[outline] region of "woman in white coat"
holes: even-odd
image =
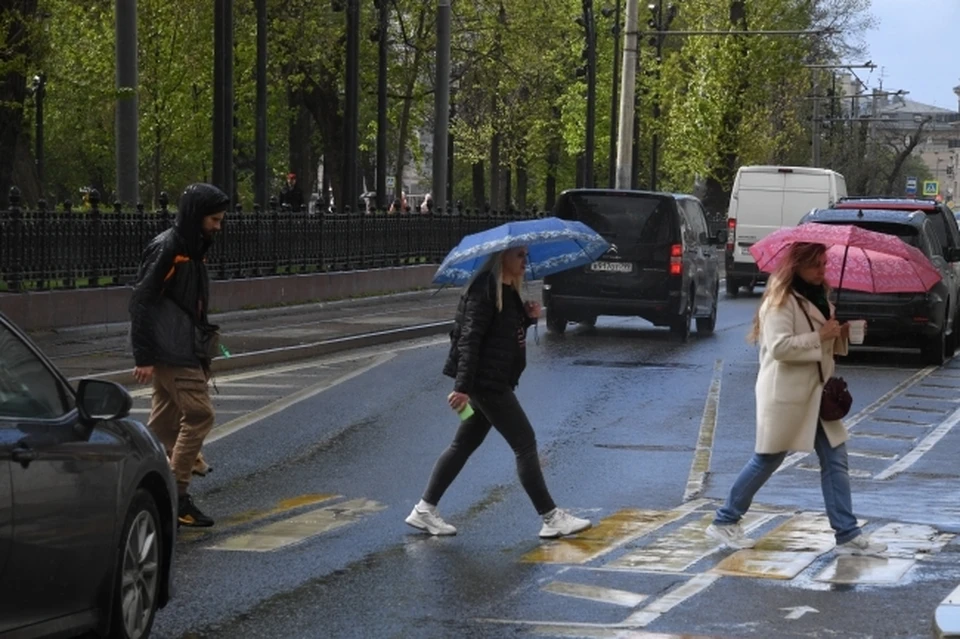
[[[816,451],[821,469],[821,483],[827,515],[835,534],[837,553],[864,555],[884,553],[886,546],[863,535],[853,511],[846,445],[847,433],[842,421],[822,421],[819,416],[823,384],[817,366],[822,368],[823,379],[829,379],[834,370],[834,355],[847,355],[849,324],[840,325],[834,317],[825,282],[826,246],[819,244],[799,243],[791,246],[779,269],[770,278],[757,313],[750,338],[759,344],[760,368],[756,384],[756,451],[736,479],[724,506],[717,510],[715,518],[705,533],[732,548],[751,548],[755,542],[744,534],[739,522],[749,508],[755,495],[781,464],[789,451]]]

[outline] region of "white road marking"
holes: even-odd
[[[541,589],[549,593],[631,608],[635,607],[647,599],[647,595],[635,593],[628,591],[598,586],[568,582],[552,581]]]
[[[938,368],[934,366],[928,366],[907,378],[845,422],[848,431],[866,419],[895,397],[923,380]],[[797,452],[787,457],[775,473],[781,472],[795,465],[811,453],[805,452]]]
[[[639,611],[629,616],[622,625],[628,627],[645,627],[667,612],[703,591],[722,577],[718,574],[704,573],[696,576],[652,602]]]
[[[780,608],[780,610],[789,611],[787,615],[783,618],[790,620],[794,620],[799,619],[807,613],[819,613],[819,610],[808,606],[799,606],[795,607],[790,607]]]
[[[363,351],[335,356],[317,358],[287,365],[265,368],[260,368],[248,371],[215,377],[217,384],[275,376],[311,368],[320,368],[327,369],[332,365],[360,360],[390,353],[397,353],[449,343],[449,337],[444,337],[421,341],[417,341],[412,344],[401,346],[394,346],[373,351]],[[132,398],[149,397],[152,393],[152,387],[138,389],[130,392]]]
[[[379,355],[370,363],[356,370],[352,371],[332,380],[326,380],[271,403],[240,418],[233,420],[215,428],[205,440],[206,445],[235,433],[249,426],[342,383],[348,381],[365,373],[396,357],[395,351]]]
[[[691,466],[684,494],[683,501],[688,501],[700,495],[703,490],[706,476],[709,471],[716,429],[720,398],[723,367],[723,360],[718,359],[715,363],[713,375],[705,404],[697,442],[696,451]]]
[[[880,480],[888,479],[902,472],[914,464],[960,422],[960,409],[956,409],[950,416],[928,435],[920,441],[920,443],[899,460],[880,473],[876,475],[875,479]]]

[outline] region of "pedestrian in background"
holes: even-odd
[[[828,300],[829,288],[825,282],[827,258],[825,245],[798,242],[790,247],[788,255],[769,281],[754,320],[750,341],[759,344],[760,369],[756,383],[756,451],[734,482],[724,506],[717,510],[715,518],[705,533],[732,548],[752,548],[756,542],[744,534],[740,521],[748,510],[755,495],[781,464],[789,451],[816,451],[819,460],[821,484],[827,516],[835,535],[837,554],[878,555],[886,550],[887,545],[869,540],[862,532],[853,511],[846,442],[848,434],[842,421],[824,421],[820,417],[823,384],[818,366],[822,369],[822,379],[829,380],[835,369],[834,356],[848,354],[849,324],[840,325],[834,317],[834,309]]]
[[[520,482],[543,520],[540,537],[551,538],[577,533],[590,527],[592,523],[557,508],[546,486],[540,464],[534,431],[514,392],[526,364],[525,342],[527,329],[538,321],[541,306],[535,302],[523,302],[519,292],[525,274],[527,255],[526,248],[520,247],[493,254],[469,284],[459,303],[448,358],[442,372],[455,379],[454,390],[448,397],[449,406],[459,413],[469,406],[473,413],[462,421],[452,442],[437,461],[422,498],[405,520],[409,525],[434,535],[455,535],[457,529],[443,520],[435,508],[445,492],[460,472],[471,455],[481,444],[492,427],[497,429],[515,453]]]
[[[178,487],[178,520],[182,526],[211,527],[215,522],[199,510],[188,492],[192,474],[204,440],[214,424],[214,411],[208,386],[216,329],[207,320],[209,305],[209,280],[204,257],[221,227],[230,199],[215,186],[200,183],[188,186],[181,197],[174,225],[154,238],[144,250],[130,303],[132,349],[135,362],[134,377],[140,383],[153,385],[152,407],[148,425],[166,449]]]
[[[282,206],[287,204],[292,212],[298,212],[302,210],[303,206],[303,195],[301,190],[297,183],[297,178],[296,174],[291,172],[287,176],[287,180],[286,184],[281,191],[279,197],[279,204]]]

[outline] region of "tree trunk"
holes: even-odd
[[[306,84],[300,92],[304,107],[310,114],[321,135],[324,161],[324,180],[329,180],[337,210],[342,211],[345,204],[342,200],[342,182],[344,117],[341,111],[336,78],[328,74],[318,78],[314,78],[308,74],[306,69],[301,68],[300,72],[304,74]],[[353,203],[351,209],[357,204]]]
[[[904,163],[919,143],[925,126],[928,121],[925,120],[920,122],[916,130],[910,139],[910,143],[896,154],[893,165],[885,181],[885,187],[883,193],[892,195],[894,190],[894,185],[899,175]]]
[[[477,209],[482,209],[484,204],[485,196],[485,169],[483,161],[479,161],[472,164],[473,206]]]
[[[521,211],[525,212],[527,208],[527,198],[528,176],[525,158],[521,157],[518,161],[516,172],[516,178],[517,182],[516,189],[516,198],[517,208]]]
[[[500,192],[501,210],[511,210],[513,206],[512,191],[512,169],[508,166],[502,167],[500,178]]]
[[[500,188],[501,178],[500,155],[500,133],[495,133],[491,141],[490,160],[490,194],[488,202],[493,211],[500,210]]]
[[[721,157],[721,162],[714,175],[706,180],[706,192],[703,203],[708,212],[717,214],[727,211],[733,182],[740,164],[740,159],[737,152],[739,129],[742,121],[743,97],[749,86],[749,78],[746,73],[740,73],[733,91],[733,97],[727,102],[721,129],[720,146],[724,151]],[[747,31],[746,9],[744,0],[731,0],[729,6],[729,20],[732,28],[736,30]],[[745,37],[734,38],[737,57],[741,63],[745,62],[749,52]],[[744,69],[748,68],[746,64],[738,64],[737,68]]]
[[[403,188],[403,176],[405,167],[413,97],[423,57],[423,48],[416,45],[412,65],[408,70],[407,82],[405,88],[402,111],[399,126],[399,136],[395,177],[394,199],[399,199]],[[421,3],[421,6],[414,38],[415,44],[419,44],[425,34],[426,17],[429,3]]]
[[[562,140],[559,135],[554,134],[549,143],[547,151],[547,174],[545,184],[545,198],[544,209],[549,211],[553,209],[556,201],[557,189],[557,180],[556,175],[560,157]],[[553,113],[553,117],[556,124],[554,131],[558,131],[561,115],[560,109],[554,106]]]
[[[309,201],[309,196],[313,190],[316,179],[315,169],[310,160],[312,154],[311,143],[313,124],[311,117],[311,112],[307,107],[305,101],[305,89],[292,85],[288,85],[287,95],[288,99],[288,106],[292,115],[288,122],[288,164],[287,169],[284,173],[291,172],[297,174],[297,185],[300,189],[304,197],[304,207]]]
[[[33,48],[29,36],[36,21],[37,0],[6,0],[4,13],[7,31],[2,37],[4,45],[0,50],[0,68],[6,69],[6,73],[0,76],[0,209],[7,208],[9,191],[12,185],[18,146],[22,139],[24,102],[28,93],[24,66],[33,64]]]

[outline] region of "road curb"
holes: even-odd
[[[444,334],[449,332],[453,324],[451,320],[385,330],[329,339],[313,343],[236,354],[228,358],[218,357],[213,360],[212,368],[214,373],[221,373],[324,356],[340,352]],[[138,384],[133,377],[132,369],[115,371],[71,378],[71,383],[83,379],[97,379],[115,382],[129,387]]]
[[[933,622],[933,630],[934,636],[938,639],[953,639],[960,638],[960,585],[951,594],[946,597],[936,609]]]

